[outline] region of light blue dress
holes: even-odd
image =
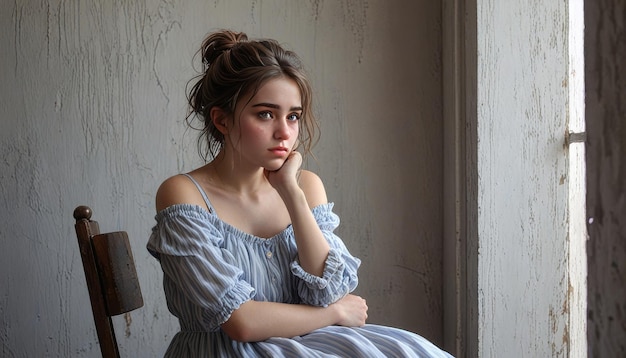
[[[304,271],[298,263],[293,230],[290,226],[272,238],[264,239],[246,233],[222,221],[216,216],[207,196],[200,186],[194,181],[203,196],[209,211],[197,206],[184,204],[171,206],[159,212],[147,246],[150,253],[159,260],[164,273],[163,284],[168,307],[171,313],[179,319],[181,331],[175,335],[166,353],[166,357],[432,357],[452,357],[421,336],[404,330],[371,324],[355,328],[332,326],[319,329],[305,335],[289,338],[272,338],[259,342],[245,343],[231,339],[219,328],[242,303],[251,300],[327,306],[355,289],[358,282],[357,271],[361,261],[349,253],[344,244],[333,232],[339,224],[339,217],[332,211],[333,203],[321,205],[311,210],[331,248],[322,277],[313,276]]]

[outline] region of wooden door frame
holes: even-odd
[[[443,42],[443,60],[444,176],[444,219],[443,286],[444,348],[457,357],[475,357],[478,353],[478,286],[477,273],[478,265],[477,150],[477,122],[476,93],[477,67],[476,0],[444,0],[442,12]]]
[[[444,348],[457,357],[475,357],[489,347],[482,347],[479,338],[479,318],[478,263],[479,259],[478,202],[478,118],[477,95],[478,45],[477,18],[478,0],[444,0],[442,10],[443,50],[443,145],[444,171],[443,196],[444,200],[443,225],[443,328]],[[579,272],[581,263],[578,259],[584,251],[584,243],[570,241],[568,256],[567,261],[571,273],[566,303],[573,306],[567,310],[568,319],[564,338],[566,351],[584,356],[585,338],[580,336],[586,331],[585,310],[580,308],[586,304],[581,290],[585,284],[584,273]],[[570,95],[578,96],[576,91],[580,86],[573,70],[579,69],[570,62],[567,66],[573,66],[568,73]],[[574,35],[568,34],[570,46],[576,46],[577,26],[569,19]],[[571,207],[567,219],[580,223],[585,221],[584,215],[572,214]],[[577,228],[570,239],[577,240],[584,234],[584,228]],[[572,178],[567,182],[575,192],[578,188]],[[574,116],[577,112],[576,102],[569,109]],[[580,9],[574,7],[569,9],[577,13]],[[564,144],[569,142],[566,132]]]

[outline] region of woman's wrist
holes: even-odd
[[[341,313],[338,307],[335,303],[333,303],[324,308],[328,317],[329,322],[333,322],[329,324],[331,325],[337,325],[341,320]]]
[[[303,202],[306,203],[306,197],[303,190],[299,187],[297,183],[293,182],[283,186],[276,189],[283,200],[289,210],[292,206]]]

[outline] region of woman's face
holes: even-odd
[[[227,133],[236,156],[243,161],[247,161],[251,165],[261,167],[271,171],[279,169],[295,145],[299,132],[299,120],[302,114],[301,94],[297,83],[292,79],[284,77],[269,80],[259,88],[257,92],[252,98],[244,96],[237,105],[234,118],[233,129]]]

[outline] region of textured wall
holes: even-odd
[[[300,53],[312,74],[323,135],[310,166],[321,175],[342,219],[341,234],[354,253],[364,260],[359,292],[369,300],[371,321],[413,329],[436,341],[441,340],[441,113],[440,4],[429,1],[204,1],[141,1],[95,2],[26,0],[0,3],[0,153],[0,196],[0,357],[78,356],[95,358],[99,353],[73,227],[72,210],[79,204],[91,205],[103,231],[128,230],[146,303],[145,307],[131,314],[132,321],[115,319],[124,357],[160,356],[178,327],[167,310],[162,294],[160,270],[144,249],[153,219],[153,195],[163,178],[199,165],[195,145],[196,133],[185,129],[183,122],[186,109],[184,95],[185,82],[192,77],[191,58],[206,32],[223,27],[240,29],[255,37],[275,37]]]
[[[576,94],[575,68],[570,64],[569,1],[509,1],[485,0],[477,2],[477,144],[477,242],[478,346],[476,355],[482,357],[536,357],[579,356],[575,348],[581,341],[570,341],[570,337],[584,337],[584,316],[575,316],[570,309],[571,302],[579,302],[581,285],[570,272],[570,267],[584,267],[583,256],[570,257],[570,240],[584,240],[583,231],[569,236],[570,190],[580,190],[570,177],[570,160],[568,147],[564,144],[570,118],[578,113],[570,101]]]
[[[586,114],[587,122],[588,216],[590,217],[588,251],[589,274],[588,281],[588,336],[590,357],[626,357],[626,75],[626,2],[618,0],[589,1],[585,2],[586,46]]]

